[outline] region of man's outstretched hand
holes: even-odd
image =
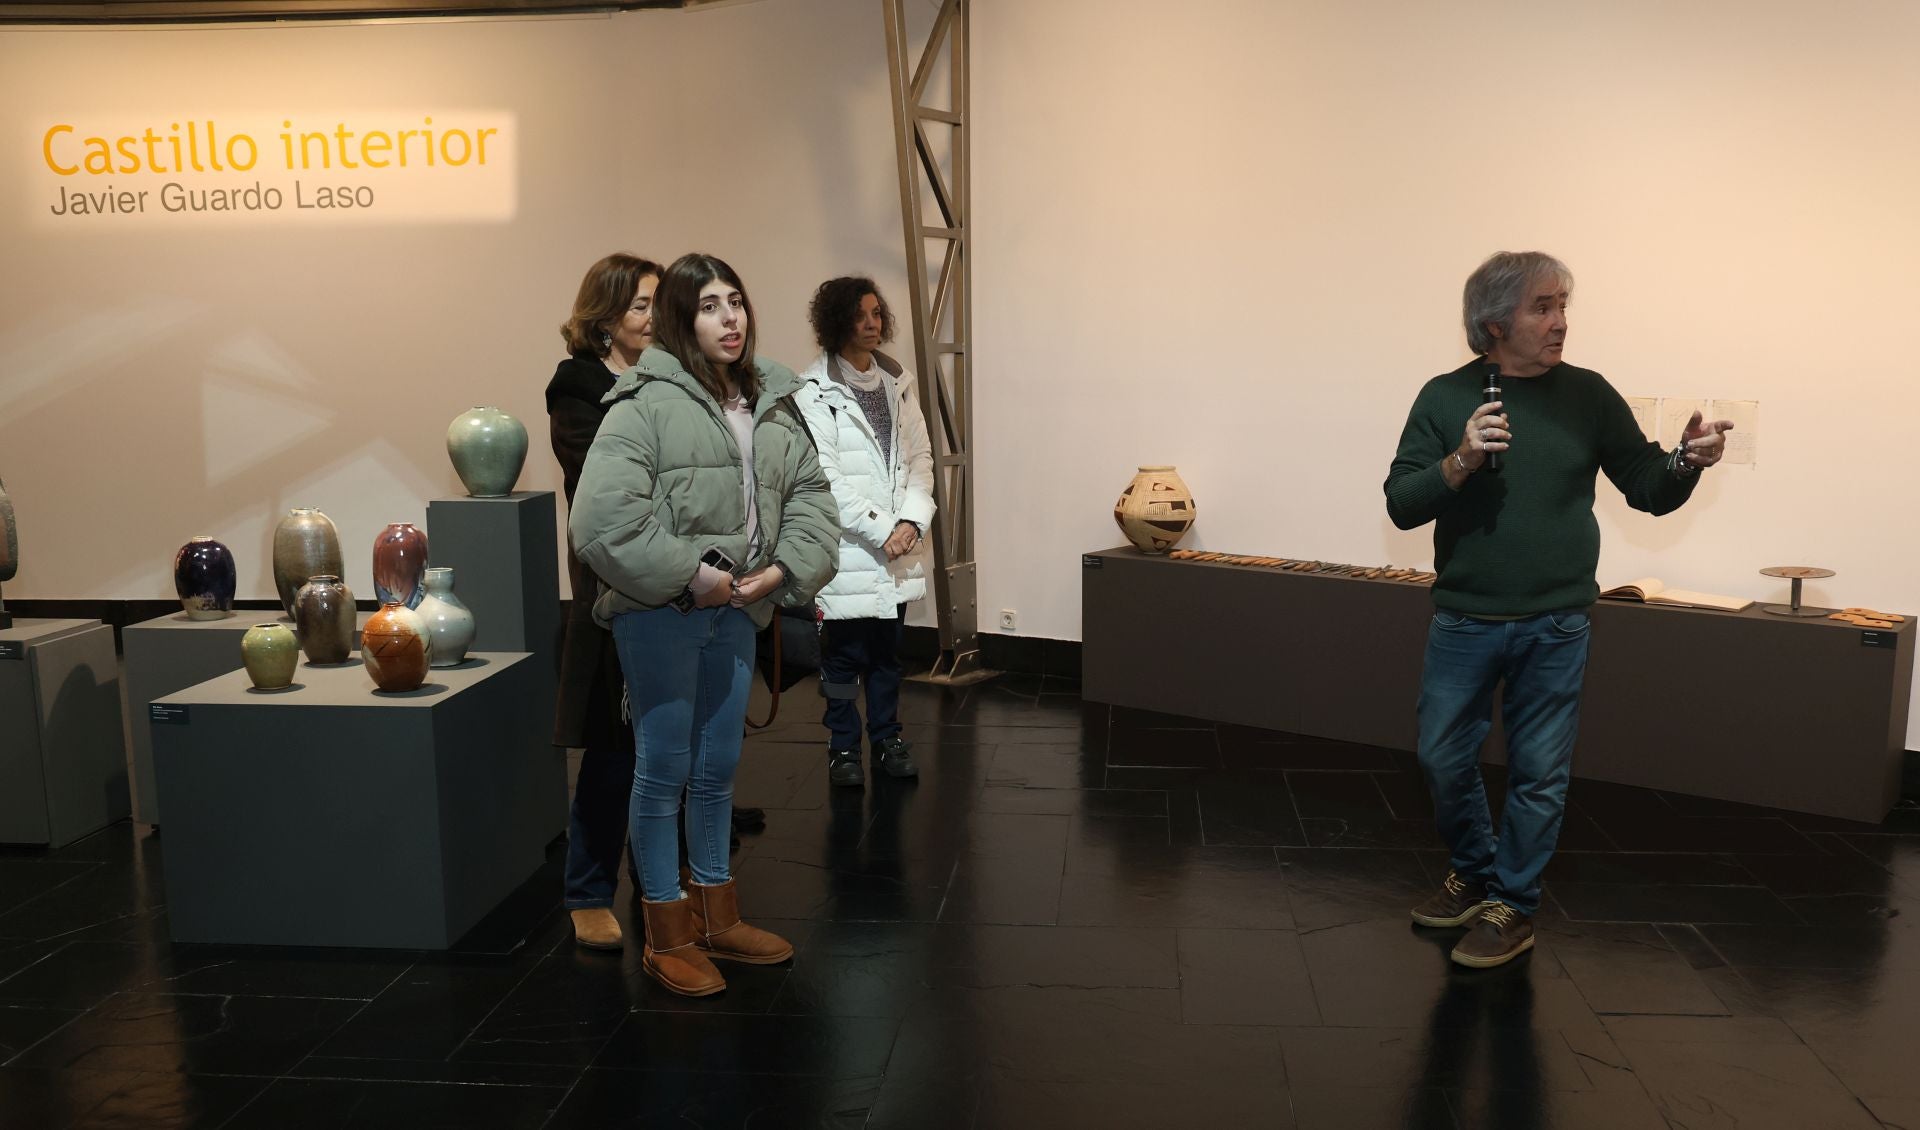
[[[1732,421],[1720,420],[1703,423],[1703,414],[1696,409],[1683,433],[1682,442],[1685,449],[1685,459],[1689,465],[1702,469],[1716,465],[1725,455],[1725,433],[1736,427]]]

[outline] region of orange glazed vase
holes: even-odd
[[[1161,554],[1173,549],[1192,527],[1197,517],[1196,504],[1191,493],[1173,466],[1140,466],[1139,472],[1117,501],[1114,512],[1115,521],[1124,535],[1145,554]]]
[[[387,602],[367,621],[362,640],[363,663],[380,691],[403,692],[418,689],[425,681],[431,664],[431,635],[425,622],[417,613],[398,602]]]

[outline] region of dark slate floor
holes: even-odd
[[[553,873],[457,955],[239,950],[169,944],[159,837],[122,825],[61,851],[0,853],[0,1127],[40,1130],[74,1127],[881,1127],[1720,1128],[1920,1127],[1920,811],[1904,808],[1882,827],[1852,825],[1577,780],[1533,955],[1501,971],[1456,971],[1445,959],[1454,934],[1413,929],[1405,913],[1443,874],[1421,785],[1408,755],[1081,704],[1073,682],[1010,677],[965,693],[909,685],[906,712],[925,769],[921,782],[829,795],[809,694],[792,698],[786,725],[749,745],[740,799],[771,808],[769,828],[737,857],[744,907],[799,945],[791,968],[727,968],[728,992],[697,1003],[666,995],[638,975],[635,957],[577,951],[557,910]]]

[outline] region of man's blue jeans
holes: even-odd
[[[1576,735],[1582,682],[1588,650],[1589,619],[1585,609],[1572,609],[1511,621],[1479,620],[1441,609],[1430,624],[1418,709],[1419,760],[1432,794],[1438,830],[1451,851],[1451,868],[1466,881],[1487,883],[1488,896],[1530,916],[1538,910],[1541,875],[1555,847],[1562,821]],[[1502,718],[1508,747],[1508,783],[1501,829],[1496,839],[1479,764],[1479,751],[1490,729],[1493,693],[1504,682]]]
[[[671,608],[623,613],[614,619],[612,629],[625,677],[637,743],[630,807],[630,847],[638,867],[643,898],[652,902],[672,901],[681,897],[676,828],[683,791],[689,866],[695,882],[712,886],[728,881],[733,780],[740,756],[749,693],[756,631],[752,620],[742,610],[726,606],[683,613]]]
[[[565,868],[564,907],[569,910],[613,906],[619,867],[629,829],[629,806],[633,791],[635,748],[590,748],[584,749],[572,799]],[[637,868],[633,868],[635,886],[639,885]]]

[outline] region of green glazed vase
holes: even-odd
[[[477,406],[456,418],[447,431],[447,450],[457,474],[472,497],[483,498],[505,497],[511,493],[523,467],[528,449],[528,432],[520,421],[495,406]]]
[[[278,690],[291,686],[299,655],[299,648],[293,631],[282,623],[261,623],[250,627],[242,638],[241,645],[244,667],[254,686],[261,690]]]

